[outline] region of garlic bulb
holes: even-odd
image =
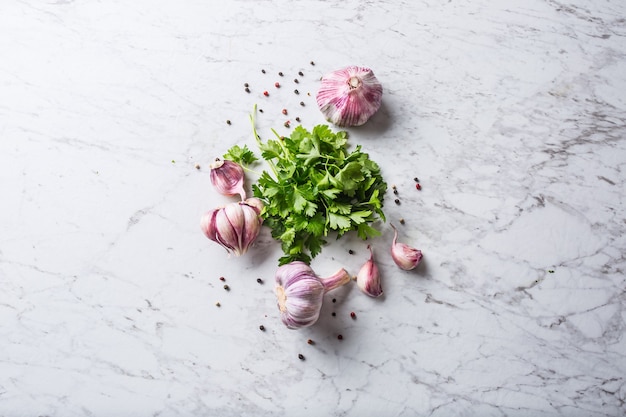
[[[263,207],[263,203],[258,198],[251,198],[244,201],[231,203],[223,207],[212,210],[204,214],[201,220],[201,229],[208,238],[224,247],[228,253],[232,252],[237,256],[243,255],[259,235],[262,223],[262,219],[260,213]]]
[[[294,329],[311,326],[318,320],[323,300],[324,293],[346,284],[352,279],[345,269],[341,269],[331,276],[323,279],[318,277],[310,267],[301,261],[294,261],[278,268],[275,278],[276,283],[275,290],[282,322],[290,329]]]
[[[378,297],[383,294],[379,270],[373,259],[373,252],[371,246],[367,245],[370,252],[370,258],[361,268],[356,278],[357,286],[366,294],[372,297]]]
[[[356,66],[348,66],[325,75],[321,81],[321,85],[316,97],[317,103],[322,113],[328,121],[338,126],[359,126],[363,124],[380,108],[383,90],[382,86],[369,68]]]
[[[421,250],[413,248],[403,243],[397,243],[397,238],[398,234],[397,230],[393,224],[391,224],[394,230],[394,238],[392,243],[391,254],[394,261],[402,270],[413,270],[419,263],[423,256]]]
[[[210,178],[213,185],[221,194],[229,196],[240,194],[242,201],[246,199],[245,191],[243,186],[244,180],[244,172],[242,167],[238,164],[229,160],[220,160],[219,158],[210,164]]]

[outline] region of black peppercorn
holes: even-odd
[[[222,287],[226,290],[229,291],[230,289],[228,285],[226,284]]]
[[[400,204],[400,200],[399,199],[395,199],[394,202],[399,205]]]
[[[261,331],[265,331],[265,327],[262,325],[260,325],[259,328]]]
[[[303,76],[303,72],[301,71],[300,71],[297,73],[301,76]]]
[[[282,77],[283,75],[283,73],[282,72],[278,72],[278,75]]]
[[[298,358],[301,360],[304,360],[305,359],[304,355],[300,354],[298,354]]]
[[[299,92],[296,88],[294,91],[295,94],[299,94]]]
[[[257,278],[256,282],[260,284],[264,283],[263,282],[263,280],[261,278]]]

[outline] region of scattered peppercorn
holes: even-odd
[[[289,128],[290,126],[290,122],[288,121],[287,120],[284,124],[285,127]]]
[[[222,287],[226,290],[229,291],[230,289],[230,287],[226,284]]]
[[[419,182],[419,179],[416,177],[414,177],[414,181],[417,182]]]
[[[266,73],[265,69],[262,69],[261,72],[265,74]]]
[[[548,270],[548,272],[552,274],[553,273],[556,271],[552,270]]]
[[[249,85],[246,81],[246,83],[244,83],[244,87],[249,87]]]
[[[305,359],[304,355],[300,354],[298,354],[298,358],[301,360],[305,360]]]
[[[314,345],[314,341],[312,339],[308,339],[307,342],[309,345]]]
[[[266,97],[270,95],[269,94],[268,91],[264,91],[263,93]]]
[[[199,164],[195,164],[195,168],[198,170],[201,168]]]
[[[295,79],[294,80],[295,83],[299,83],[299,81],[297,78]]]
[[[264,325],[260,325],[259,328],[261,331],[265,331],[265,329]]]
[[[333,311],[331,315],[334,317],[336,316],[336,313],[334,312]]]
[[[405,224],[405,220],[402,218],[400,218],[399,222],[404,225]]]
[[[304,75],[302,71],[300,71],[297,73],[301,76],[303,76]]]
[[[218,279],[221,281],[225,281],[225,277],[222,276]]]
[[[394,202],[399,205],[400,204],[400,200],[399,199],[395,199]]]
[[[282,109],[282,113],[283,115],[287,115],[288,113],[287,109]]]
[[[274,84],[276,88],[279,88],[280,87],[280,83],[277,82]]]
[[[299,94],[299,92],[296,88],[294,91],[295,94]]]
[[[262,113],[263,113],[263,109],[259,109],[259,112]]]
[[[283,75],[283,73],[282,72],[278,72],[278,75],[282,77]]]
[[[336,301],[336,298],[333,298],[332,301],[334,303],[336,303],[337,299]]]
[[[296,117],[295,119],[298,123],[299,122],[301,121],[300,117]]]
[[[351,312],[350,315],[352,319],[356,319],[356,315],[355,312]]]
[[[394,188],[393,191],[393,193],[397,195],[398,194],[398,190]]]
[[[264,283],[263,282],[263,280],[261,278],[257,278],[256,282],[260,284]]]
[[[340,340],[344,339],[342,338],[344,337],[340,334],[336,337]]]
[[[226,123],[229,125],[231,125],[231,121],[230,120],[226,120]]]
[[[349,249],[348,252],[350,255],[354,254],[354,251],[351,249]]]
[[[245,89],[245,92],[250,93],[250,90],[247,86]]]
[[[421,186],[418,182],[416,185],[416,189],[419,190],[421,190]]]
[[[216,302],[215,306],[216,305],[218,307],[222,306],[221,305],[220,302]]]
[[[305,106],[305,104],[302,100],[300,103],[301,106]]]
[[[314,61],[311,61],[310,63],[313,67],[315,65]]]

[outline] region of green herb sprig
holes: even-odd
[[[252,187],[254,195],[264,201],[265,207],[261,214],[265,225],[270,227],[273,238],[279,240],[284,254],[279,260],[279,266],[297,260],[308,263],[320,253],[327,237],[334,232],[338,238],[351,231],[356,231],[358,236],[363,239],[379,236],[380,232],[371,225],[374,221],[386,219],[383,211],[384,195],[387,188],[379,167],[359,145],[350,153],[347,148],[347,132],[341,131],[335,133],[326,125],[317,125],[310,132],[301,126],[296,126],[289,137],[282,137],[273,131],[277,139],[262,142],[256,131],[253,115],[251,117],[254,134],[263,158],[271,169],[271,173],[263,171],[257,181]],[[236,146],[230,149],[224,157],[245,165],[257,159],[250,150]]]

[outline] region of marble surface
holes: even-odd
[[[617,416],[626,414],[626,312],[624,184],[626,177],[626,3],[616,0],[408,1],[184,1],[6,0],[0,8],[0,416]],[[398,186],[400,206],[388,191],[383,236],[372,241],[386,296],[370,300],[352,284],[328,294],[317,325],[293,332],[280,323],[271,284],[280,250],[265,229],[248,255],[232,258],[202,235],[198,223],[203,212],[230,200],[210,187],[208,164],[233,144],[255,146],[248,117],[255,103],[265,110],[257,122],[261,136],[269,136],[271,127],[288,134],[280,109],[287,107],[308,128],[324,121],[313,99],[321,74],[348,64],[370,65],[384,86],[383,107],[364,127],[349,129],[351,144],[360,144],[381,166],[387,183]],[[343,266],[354,275],[367,257],[366,244],[353,236],[329,244],[311,265],[322,276]],[[414,272],[399,271],[388,254],[394,223],[403,217],[400,240],[424,250],[424,262]],[[303,71],[296,97],[293,77]],[[219,277],[223,275],[232,290],[225,291]],[[416,175],[424,188],[414,189]]]

